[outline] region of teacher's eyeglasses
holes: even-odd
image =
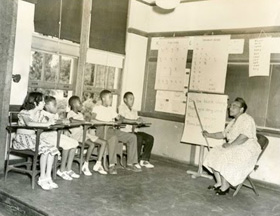
[[[242,108],[236,104],[232,104],[228,107],[231,108],[236,108],[234,109],[238,108]]]

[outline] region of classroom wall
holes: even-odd
[[[35,8],[34,4],[24,1],[20,0],[18,3],[18,10],[16,32],[15,46],[14,53],[13,74],[21,74],[21,79],[19,83],[12,82],[11,95],[10,100],[10,104],[17,105],[21,105],[26,95],[27,90],[28,86],[28,79],[29,67],[31,48],[32,35],[34,28],[33,22],[34,14],[34,8]]]
[[[149,17],[151,13],[149,9],[150,8],[149,6],[135,0],[130,0],[129,3],[129,10],[127,26],[133,28],[146,32],[150,31],[149,30],[149,27],[150,17]]]
[[[136,19],[138,9],[140,2],[132,0],[129,15],[130,20],[128,27],[138,28],[142,30],[146,28],[150,32],[163,32],[218,29],[245,28],[268,26],[280,26],[279,0],[218,0],[194,2],[181,4],[174,12],[166,14],[160,14],[156,9],[142,3],[141,9],[144,14],[148,11],[149,23],[146,23],[145,19],[140,17],[141,22]],[[194,164],[198,164],[198,147],[193,147],[180,143],[184,123],[181,123],[150,118],[145,118],[147,121],[152,123],[152,127],[144,129],[155,136],[155,145],[153,150],[153,154],[159,155],[181,161],[190,162],[192,153],[191,149],[196,148]],[[146,58],[143,48],[141,49],[142,55],[137,52],[133,52],[133,46],[138,46],[127,43],[127,49],[132,51],[127,53],[126,61],[129,61],[125,65],[126,76],[124,80],[124,85],[128,90],[131,88],[137,96],[136,101],[136,108],[140,111],[142,100],[144,67],[138,69],[137,64],[142,64]],[[270,142],[268,147],[260,162],[260,167],[258,171],[252,174],[253,178],[267,182],[280,185],[280,175],[278,166],[280,163],[280,146],[279,148],[280,138],[268,137]],[[137,42],[136,38],[141,36],[130,36],[130,43]],[[139,76],[141,79],[134,78]],[[135,65],[132,64],[135,60]]]
[[[143,24],[148,31],[149,32],[162,32],[202,30],[223,29],[246,28],[269,26],[280,26],[280,13],[279,15],[280,4],[279,0],[221,0],[201,1],[185,3],[181,3],[173,12],[164,12],[157,7],[152,7],[142,4],[141,8],[141,12],[149,18],[147,23],[142,16],[138,14],[140,6],[138,5],[142,3],[132,0],[129,26],[144,29]]]
[[[123,95],[126,91],[132,91],[134,94],[136,98],[135,104],[135,108],[139,110],[141,109],[142,94],[143,90],[144,75],[143,71],[145,71],[145,66],[147,47],[147,38],[142,36],[137,35],[128,33],[127,35],[126,48],[126,56],[123,77],[122,91]]]

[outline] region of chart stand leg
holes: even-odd
[[[203,172],[203,167],[202,167],[204,155],[204,152],[205,146],[200,145],[202,146],[200,146],[199,161],[199,165],[197,173],[196,171],[187,170],[189,171],[186,173],[191,175],[191,177],[195,179],[195,178],[202,177],[207,178],[212,180],[213,178],[213,176],[206,174],[208,173]]]

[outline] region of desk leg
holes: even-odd
[[[200,149],[199,158],[199,162],[198,171],[196,172],[197,171],[187,170],[186,173],[190,175],[191,175],[191,177],[195,179],[195,178],[202,177],[207,178],[212,180],[213,178],[213,176],[206,174],[208,173],[203,172],[203,165],[202,167],[204,156],[204,152],[205,146],[202,146],[201,144]]]
[[[79,172],[80,176],[82,172],[82,168],[84,161],[84,152],[86,139],[87,131],[89,127],[85,126],[83,128],[83,139],[81,148],[80,152],[79,167]]]
[[[108,172],[109,168],[107,161],[107,154],[109,159],[109,152],[108,143],[105,148],[104,154],[103,157],[103,165],[106,172],[107,170]],[[107,141],[107,132],[109,127],[108,126],[104,126],[103,133],[104,134],[103,139]]]

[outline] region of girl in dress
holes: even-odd
[[[60,139],[60,146],[62,149],[62,153],[61,164],[60,168],[57,172],[57,175],[61,177],[62,179],[67,180],[73,180],[73,178],[77,178],[76,179],[80,177],[80,175],[76,174],[72,169],[73,160],[74,160],[75,153],[79,144],[77,140],[71,138],[63,134],[61,134]],[[45,99],[45,106],[46,114],[45,112],[46,118],[45,116],[46,121],[54,124],[59,123],[70,123],[69,120],[60,120],[57,111],[57,103],[55,97],[51,96],[46,96]],[[52,140],[52,143],[57,143],[57,132],[53,131],[49,131],[51,132],[46,132],[42,134],[42,136],[49,140]]]
[[[230,185],[235,187],[243,182],[253,169],[256,163],[261,150],[260,146],[257,141],[256,134],[256,128],[255,123],[252,117],[245,113],[247,109],[246,102],[241,98],[236,98],[230,107],[230,116],[234,118],[227,126],[224,132],[210,133],[203,131],[205,137],[217,139],[225,139],[226,141],[222,146],[214,147],[207,156],[203,164],[208,170],[214,174],[217,183],[213,186],[209,186],[208,189],[215,190],[217,195],[226,195],[229,191]]]
[[[47,127],[51,125],[51,122],[43,123],[44,113],[43,109],[45,104],[43,94],[38,92],[30,92],[26,97],[24,102],[18,115],[18,124],[22,126],[28,126],[33,127],[42,126]],[[40,137],[39,149],[40,161],[40,176],[38,181],[38,185],[45,190],[50,190],[58,187],[57,183],[54,183],[51,177],[52,168],[55,154],[56,155],[60,154],[56,147],[56,143],[50,143],[45,137]],[[35,151],[36,141],[36,135],[34,130],[26,129],[18,129],[15,138],[13,142],[13,148],[20,150],[29,149]]]

